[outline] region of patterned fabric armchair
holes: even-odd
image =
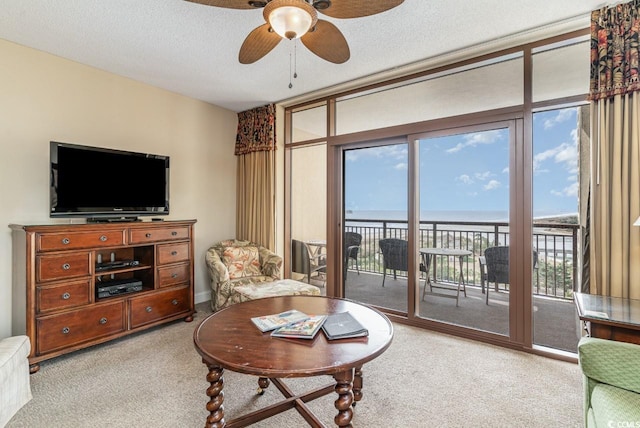
[[[640,345],[635,344],[589,337],[583,337],[578,345],[579,363],[583,374],[584,386],[584,426],[589,428],[594,427],[635,427],[640,426]]]
[[[235,292],[236,287],[242,287],[248,285],[275,281],[280,279],[281,274],[282,258],[268,249],[250,241],[226,240],[220,242],[209,248],[205,256],[212,289],[211,308],[216,311],[232,304],[241,302],[249,299],[242,293]]]

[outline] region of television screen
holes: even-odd
[[[165,156],[78,145],[51,141],[50,146],[50,216],[57,217],[83,216],[88,217],[125,217],[143,215],[169,215],[169,157]]]

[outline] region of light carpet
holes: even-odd
[[[363,399],[356,406],[352,422],[355,427],[582,427],[582,377],[577,365],[394,323],[395,333],[393,343],[386,352],[363,367],[364,380]],[[15,415],[6,427],[52,428],[87,427],[203,427],[206,419],[206,368],[193,346],[193,332],[197,324],[210,313],[207,302],[197,306],[198,312],[193,323],[177,322],[44,362],[39,372],[31,376],[33,399]],[[261,396],[256,395],[257,377],[224,371],[224,407],[227,420],[281,399],[282,395],[273,385]],[[254,427],[298,428],[308,426],[294,409],[258,423]],[[331,394],[308,403],[326,426],[334,426],[333,418],[337,412],[333,403],[337,395]],[[296,393],[331,382],[331,377],[299,378],[286,381]]]

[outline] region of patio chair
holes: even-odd
[[[355,265],[357,273],[359,276],[358,256],[361,243],[362,239],[362,235],[358,233],[354,232],[345,232],[345,236],[344,243],[345,249],[344,253],[345,261],[345,274],[348,267],[349,260],[352,259]]]
[[[294,239],[292,239],[292,250],[291,248],[292,265],[291,270],[296,273],[300,273],[306,275],[308,284],[310,283],[313,276],[320,279],[324,282],[326,271],[326,254],[319,253],[315,254],[313,253],[306,242]]]
[[[397,279],[396,274],[396,270],[404,271],[408,271],[408,241],[394,238],[389,238],[379,240],[379,245],[383,258],[383,280],[382,284],[383,288],[386,276],[386,272],[388,269],[393,270],[394,280]]]
[[[486,293],[485,298],[485,302],[488,306],[489,294],[489,283],[493,282],[495,291],[498,291],[498,284],[509,284],[509,246],[496,246],[485,249],[484,255],[479,258],[481,277],[481,282],[482,292]],[[534,264],[534,269],[537,268],[537,251],[533,250]]]

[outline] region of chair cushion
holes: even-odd
[[[229,272],[229,278],[234,279],[252,276],[257,276],[262,274],[261,271],[260,260],[258,247],[254,246],[232,246],[223,248],[222,257],[222,262],[226,265]]]
[[[627,423],[640,423],[640,395],[636,393],[620,388],[605,384],[597,384],[592,391],[591,400],[592,417],[596,427],[619,426],[637,426],[635,425],[619,425]]]

